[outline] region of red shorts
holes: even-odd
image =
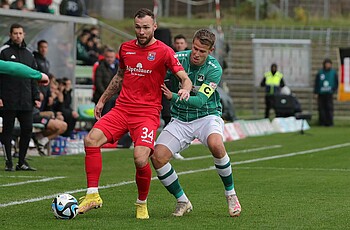
[[[160,124],[160,115],[159,111],[155,109],[151,110],[143,110],[131,108],[127,108],[120,106],[115,106],[106,114],[99,120],[95,123],[94,128],[97,128],[101,130],[107,138],[108,142],[114,143],[120,139],[123,135],[129,131],[135,146],[144,146],[148,147],[153,150],[157,130]]]

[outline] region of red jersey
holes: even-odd
[[[158,40],[152,45],[145,47],[141,47],[136,44],[137,40],[135,39],[122,44],[119,51],[120,60],[119,67],[120,68],[125,70],[124,77],[120,94],[115,105],[119,105],[138,108],[156,108],[161,110],[161,103],[162,97],[161,84],[163,84],[168,69],[175,73],[184,69],[178,60],[173,50],[169,46]]]

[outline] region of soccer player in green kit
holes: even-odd
[[[240,215],[241,207],[235,191],[230,160],[223,143],[223,137],[224,123],[221,117],[222,109],[219,94],[216,89],[221,79],[222,69],[220,65],[216,59],[209,54],[214,50],[215,39],[215,35],[207,29],[201,29],[196,32],[194,36],[191,50],[178,52],[178,58],[187,73],[193,84],[193,88],[189,100],[179,100],[179,96],[175,93],[172,93],[164,84],[162,87],[163,92],[168,100],[171,100],[172,106],[171,110],[172,120],[163,130],[157,139],[155,149],[151,158],[158,177],[161,182],[166,188],[177,200],[177,204],[173,216],[182,216],[186,213],[192,211],[193,207],[183,190],[179,182],[177,174],[169,162],[173,155],[188,147],[195,138],[208,147],[213,156],[215,166],[224,186],[230,216],[235,217]],[[169,72],[167,77],[171,77],[172,82],[179,88],[179,82]]]

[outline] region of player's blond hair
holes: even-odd
[[[204,45],[208,45],[210,49],[214,46],[216,38],[214,33],[212,32],[207,29],[201,29],[197,31],[196,32],[193,38],[193,42],[196,38],[197,39],[201,42],[200,43]]]

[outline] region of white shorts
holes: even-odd
[[[160,144],[164,145],[169,148],[173,155],[174,153],[180,152],[185,149],[190,145],[193,140],[197,138],[200,142],[208,147],[207,140],[210,134],[217,133],[223,136],[224,125],[224,121],[219,117],[214,115],[210,115],[190,122],[184,122],[173,118],[166,127],[162,130],[161,134],[157,137],[156,145]]]

